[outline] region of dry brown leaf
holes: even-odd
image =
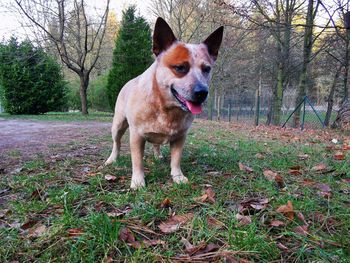
[[[303,225],[308,225],[308,224],[304,216],[300,211],[299,213],[298,211],[297,216],[299,219],[300,220],[305,224]]]
[[[287,205],[283,205],[279,207],[276,211],[283,214],[285,216],[291,220],[295,219],[294,218],[294,211],[293,206],[291,201],[289,200],[287,203]]]
[[[260,153],[258,153],[254,156],[258,159],[264,159],[264,155]]]
[[[241,214],[245,214],[247,211],[251,211],[253,207],[253,210],[261,210],[266,208],[269,201],[268,198],[249,198],[244,200],[240,203],[238,210]]]
[[[31,228],[38,223],[38,220],[30,220],[28,221],[22,225],[21,226],[20,228],[23,230],[26,230]]]
[[[311,171],[320,172],[324,172],[327,168],[327,166],[323,163],[321,163],[311,168]]]
[[[159,228],[163,233],[171,233],[176,231],[185,223],[193,218],[193,213],[189,213],[187,214],[181,215],[177,215],[170,217],[167,221],[160,223]]]
[[[288,247],[287,247],[281,243],[279,242],[276,243],[276,244],[278,248],[284,251],[288,251],[289,250]]]
[[[28,233],[30,237],[39,237],[43,235],[47,230],[47,227],[46,226],[42,224],[37,224],[39,225],[35,225],[35,227],[34,227],[30,229],[29,229]]]
[[[277,227],[286,225],[283,223],[285,222],[283,222],[279,220],[274,220],[270,222],[270,226]]]
[[[181,241],[184,245],[185,246],[185,250],[190,256],[195,255],[197,256],[215,251],[216,251],[221,247],[217,245],[212,243],[208,244],[207,245],[205,241],[201,241],[199,244],[195,246],[191,244],[188,240],[182,237]]]
[[[166,198],[161,202],[160,206],[161,208],[165,208],[170,207],[171,203],[170,199],[169,198]]]
[[[84,235],[84,230],[81,228],[71,228],[67,230],[68,232],[68,236],[72,238],[78,237],[82,235],[83,233]]]
[[[294,232],[304,236],[307,236],[308,234],[308,226],[306,225],[302,225],[304,226],[298,226],[294,228]]]
[[[337,151],[333,156],[334,159],[337,160],[344,160],[345,158],[345,156],[343,152],[339,151]]]
[[[211,189],[213,188],[209,187],[205,190],[205,192],[202,196],[194,198],[195,201],[203,203],[208,201],[208,202],[213,204],[214,202],[215,204],[215,192]]]
[[[115,176],[108,174],[106,174],[105,177],[106,180],[109,181],[115,181],[117,178]]]
[[[275,179],[278,175],[278,173],[268,169],[267,169],[263,171],[263,173],[265,177],[268,181],[275,181]]]
[[[213,217],[209,216],[207,216],[207,223],[209,226],[221,228],[222,227],[225,225],[224,223],[218,220]]]
[[[238,164],[240,170],[248,173],[252,173],[254,170],[248,166],[240,162]]]
[[[126,206],[122,209],[114,209],[113,211],[107,212],[107,215],[110,217],[118,217],[129,213],[133,210],[132,209],[131,207],[127,205],[128,206]]]
[[[309,159],[309,155],[307,154],[299,154],[298,157],[300,160],[305,160]]]
[[[288,174],[295,175],[302,175],[302,172],[298,169],[289,169],[288,172]]]
[[[158,240],[143,240],[142,242],[146,247],[160,245],[165,245],[166,243],[165,241],[157,239]]]
[[[246,216],[238,214],[236,214],[236,219],[238,220],[238,224],[237,226],[239,227],[251,224],[252,222],[252,220],[250,216]]]
[[[304,179],[302,183],[303,183],[304,186],[310,186],[315,184],[316,182],[310,179],[306,178],[307,179]]]
[[[120,230],[119,235],[119,239],[124,242],[128,244],[130,246],[135,248],[139,248],[141,247],[141,243],[138,241],[136,241],[134,236],[132,232],[129,228],[125,227],[124,227]]]

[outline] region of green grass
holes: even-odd
[[[113,117],[113,113],[107,112],[92,111],[87,115],[83,115],[79,112],[49,112],[44,114],[34,115],[11,115],[7,113],[0,113],[0,118],[13,119],[35,120],[46,121],[63,121],[67,122],[82,121],[92,121],[111,122]]]
[[[289,136],[306,136],[300,141],[277,140],[278,132],[274,130],[234,129],[229,125],[212,122],[196,121],[188,137],[182,163],[182,169],[191,182],[186,185],[173,185],[170,179],[169,148],[164,146],[162,150],[165,160],[157,160],[147,151],[145,162],[147,187],[137,191],[130,191],[131,164],[130,155],[124,152],[116,164],[99,170],[98,166],[102,164],[101,158],[107,157],[111,147],[101,147],[99,156],[88,155],[51,162],[49,158],[32,160],[25,163],[21,171],[14,175],[1,176],[1,185],[12,190],[4,194],[5,199],[4,208],[10,210],[1,218],[0,239],[0,262],[17,261],[24,262],[30,261],[45,262],[104,262],[108,260],[141,262],[170,261],[182,254],[187,254],[180,238],[187,238],[194,246],[203,242],[220,245],[221,250],[234,252],[234,259],[246,259],[256,262],[284,261],[291,262],[346,262],[350,256],[350,242],[348,235],[350,228],[350,184],[341,179],[350,178],[350,153],[343,162],[334,160],[332,151],[327,148],[329,141],[321,136],[316,140],[314,135],[293,134]],[[245,226],[239,226],[236,216],[240,202],[249,197],[265,197],[269,199],[267,207],[261,210],[248,210],[253,223]],[[173,234],[163,234],[157,226],[173,213],[179,215],[193,212],[194,217]],[[292,201],[295,212],[301,212],[308,223],[308,236],[295,233],[294,228],[304,224],[297,216],[291,221],[275,210],[280,206],[286,204],[288,200]],[[138,241],[148,239],[165,241],[165,245],[135,248],[122,241],[119,236],[120,230],[127,226]],[[318,195],[315,187],[302,185],[304,178],[329,185],[333,191],[329,199]],[[41,236],[31,236],[30,229],[23,230],[18,227],[31,220],[44,225],[46,229]],[[262,172],[266,169],[277,171],[284,178],[285,188],[280,188],[275,182],[267,181]],[[210,184],[215,194],[215,203],[201,203],[196,200]],[[110,140],[110,134],[85,142],[75,142],[79,147],[88,144],[99,145]],[[314,173],[311,168],[323,161],[330,169],[329,173]],[[114,218],[106,214],[117,209],[123,210],[127,206],[131,207],[130,213]],[[290,175],[287,170],[296,164],[302,167],[303,175]],[[208,215],[223,223],[223,227],[214,227],[207,222]],[[238,161],[253,168],[254,172],[249,173],[239,170]],[[282,220],[286,225],[272,228],[268,223],[273,220]],[[116,182],[107,181],[104,177],[107,173],[117,176]],[[167,197],[171,202],[170,208],[162,208],[160,204]],[[69,236],[71,229],[79,229],[82,233],[76,237]],[[297,155],[307,153],[310,157],[306,160],[300,160]],[[67,120],[82,120],[78,116],[68,115]],[[289,248],[285,251],[278,247],[278,242]],[[10,152],[12,158],[20,158],[16,152]],[[323,220],[317,220],[317,214],[324,215]],[[89,172],[82,171],[85,166],[91,167]],[[218,259],[224,260],[224,256],[219,254]],[[259,152],[263,157],[257,158]],[[50,115],[50,120],[56,118]]]

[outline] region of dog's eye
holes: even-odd
[[[206,74],[210,73],[211,69],[211,67],[209,66],[203,65],[202,68],[202,72]]]
[[[173,67],[177,73],[186,74],[188,71],[188,67],[187,67],[184,65],[177,65],[173,66]]]

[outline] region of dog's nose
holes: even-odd
[[[200,83],[198,83],[194,88],[193,94],[194,98],[194,102],[198,103],[199,104],[203,103],[206,99],[208,94],[208,88],[207,86]]]

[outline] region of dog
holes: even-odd
[[[132,162],[132,171],[131,188],[136,189],[145,186],[143,158],[146,141],[153,144],[155,155],[160,155],[160,145],[170,143],[171,159],[171,175],[174,183],[185,183],[189,181],[183,174],[180,167],[180,162],[187,133],[194,119],[193,115],[202,113],[202,105],[207,98],[213,65],[217,58],[223,35],[223,26],[219,27],[205,40],[199,44],[189,44],[178,41],[169,25],[160,16],[156,21],[153,37],[153,52],[155,56],[155,61],[144,73],[126,83],[117,97],[112,127],[113,150],[104,165],[110,164],[116,160],[120,152],[121,139],[128,126],[130,131],[130,146]]]

